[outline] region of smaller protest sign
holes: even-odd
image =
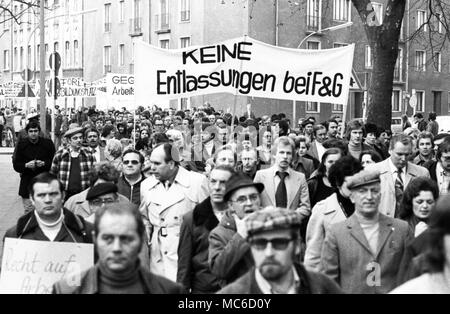
[[[69,285],[79,286],[80,282],[80,273],[94,265],[94,248],[92,244],[69,243],[61,242],[36,241],[6,238],[5,241],[0,279],[0,294],[47,294],[51,293],[53,284],[61,280],[66,280]]]

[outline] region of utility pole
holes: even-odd
[[[46,64],[45,46],[45,0],[40,0],[40,59],[40,124],[42,132],[46,135],[46,99],[45,78],[45,62]]]

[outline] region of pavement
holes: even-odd
[[[3,250],[3,238],[6,231],[16,223],[18,218],[23,214],[22,200],[18,195],[18,191],[20,180],[19,174],[14,171],[12,164],[11,157],[13,152],[13,148],[0,148],[0,261]]]

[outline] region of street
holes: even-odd
[[[1,239],[0,244],[0,254],[3,253],[3,237],[8,228],[12,227],[23,212],[22,202],[18,194],[18,190],[20,179],[19,175],[13,170],[11,159],[11,154],[6,153],[5,149],[0,149],[0,200],[0,235]],[[0,256],[1,261],[1,255]]]

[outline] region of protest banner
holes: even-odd
[[[60,280],[67,280],[68,284],[79,285],[81,279],[79,275],[83,271],[93,266],[94,262],[94,248],[92,244],[67,243],[63,242],[36,241],[6,238],[4,247],[2,265],[0,276],[0,294],[47,294],[51,293],[52,285]]]
[[[130,100],[134,101],[134,75],[122,74],[118,74],[108,73],[106,77],[107,91],[107,96],[111,99]]]
[[[272,46],[247,37],[243,37],[225,41],[217,44],[173,50],[162,49],[143,42],[137,42],[135,52],[135,85],[136,103],[144,103],[214,93],[230,93],[239,95],[268,98],[346,104],[348,98],[354,51],[354,45],[324,50],[301,50]]]

